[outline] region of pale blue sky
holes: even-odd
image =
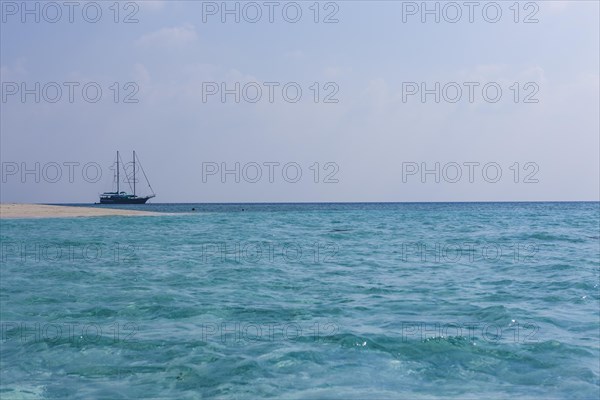
[[[221,22],[218,15],[202,19],[203,1],[138,2],[137,24],[113,23],[112,1],[100,2],[104,16],[96,25],[84,21],[76,9],[74,24],[69,23],[66,15],[56,23],[22,23],[19,15],[7,15],[4,0],[0,45],[2,83],[97,82],[104,89],[102,101],[89,105],[76,93],[75,102],[35,103],[32,96],[23,104],[18,94],[1,103],[1,162],[33,167],[35,163],[96,162],[103,166],[104,178],[96,184],[85,182],[79,174],[71,184],[66,176],[57,183],[37,182],[29,175],[23,184],[18,174],[5,176],[0,197],[3,202],[95,202],[98,193],[110,188],[110,164],[119,149],[127,160],[132,149],[138,152],[160,202],[399,201],[484,201],[599,200],[599,10],[597,1],[538,1],[537,24],[513,23],[512,1],[499,3],[504,14],[497,24],[486,22],[476,8],[474,23],[469,23],[465,14],[459,23],[420,23],[419,14],[402,23],[403,2],[338,1],[337,24],[314,23],[310,2],[299,2],[304,13],[299,23],[289,24],[276,11],[274,24],[266,22],[266,14],[257,24]],[[202,102],[202,82],[298,82],[304,93],[300,103],[286,103],[276,91],[275,103],[220,102],[216,96]],[[503,99],[492,105],[477,95],[475,102],[419,102],[418,96],[402,102],[402,82],[426,82],[431,86],[436,82],[497,82],[503,88]],[[202,162],[233,163],[297,162],[304,174],[298,183],[288,183],[279,175],[272,184],[265,177],[259,182],[222,183],[217,177],[202,181]],[[402,182],[402,162],[433,163],[495,162],[502,167],[502,180],[488,184],[479,173],[471,184],[465,176],[458,183],[422,181],[417,175]],[[338,104],[313,103],[310,87],[313,82],[334,82],[339,87]],[[114,103],[109,86],[114,82],[137,82],[137,104]],[[539,88],[537,104],[513,103],[510,85],[534,82]],[[312,164],[337,163],[339,183],[313,183]],[[522,183],[526,162],[536,163],[538,183]],[[508,168],[520,162],[519,183],[514,183],[514,171]]]

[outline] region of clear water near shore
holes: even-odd
[[[557,398],[596,399],[600,393],[600,203],[508,203],[386,204],[235,204],[231,205],[153,204],[134,209],[180,213],[166,216],[6,220],[1,221],[0,317],[2,324],[0,378],[0,398],[361,398]]]

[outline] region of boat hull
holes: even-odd
[[[118,198],[114,197],[116,198],[101,198],[100,200],[100,204],[144,204],[152,197],[148,197],[126,198]]]

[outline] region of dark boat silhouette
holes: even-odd
[[[116,184],[116,192],[105,192],[100,195],[100,204],[145,204],[150,199],[156,196],[152,189],[145,173],[140,163],[137,159],[135,151],[133,151],[133,194],[129,194],[124,191],[120,191],[119,185],[120,183],[120,171],[119,162],[120,160],[119,153],[117,150]],[[136,161],[137,160],[152,194],[148,196],[136,196]],[[128,185],[131,187],[131,183],[129,177],[126,173]]]

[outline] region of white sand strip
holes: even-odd
[[[129,210],[105,208],[80,207],[76,206],[60,206],[36,204],[26,204],[4,203],[0,205],[0,219],[19,218],[60,218],[83,217],[110,216],[153,216],[164,215],[163,213]]]

